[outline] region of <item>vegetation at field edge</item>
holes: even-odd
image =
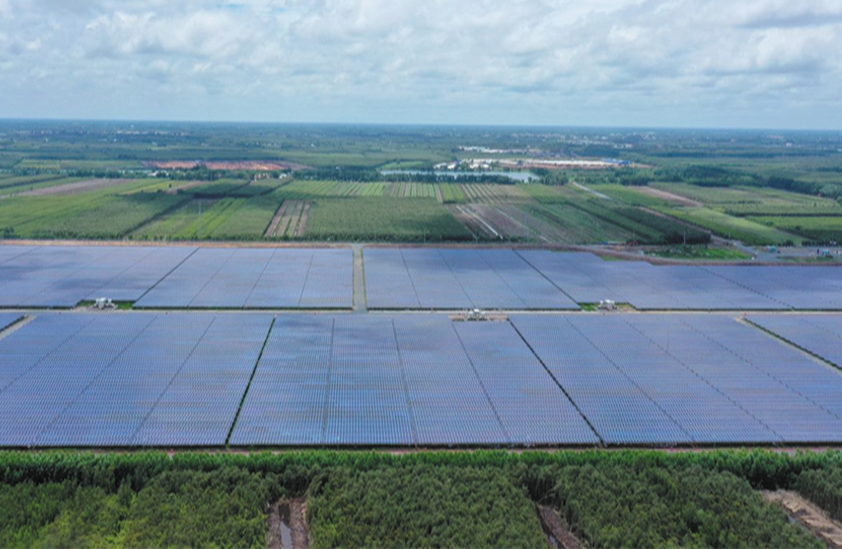
[[[593,547],[693,546],[698,547],[821,547],[799,525],[790,523],[781,509],[765,502],[755,489],[794,489],[838,517],[842,504],[842,455],[838,452],[789,454],[758,450],[687,452],[593,450],[581,452],[429,452],[401,455],[378,452],[326,451],[238,454],[177,453],[170,456],[162,452],[99,454],[83,452],[0,452],[0,547],[72,546],[77,547],[256,547],[266,545],[267,508],[281,497],[308,497],[310,531],[316,546],[541,546],[544,542],[532,501],[556,508],[572,530]]]

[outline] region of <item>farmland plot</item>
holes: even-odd
[[[318,240],[429,241],[473,241],[471,233],[443,206],[433,199],[355,198],[313,200],[304,238]]]

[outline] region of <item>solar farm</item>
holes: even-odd
[[[11,448],[100,447],[391,447],[676,446],[842,444],[842,313],[842,268],[801,267],[654,265],[640,261],[607,261],[587,253],[540,250],[364,247],[357,267],[351,248],[268,248],[129,246],[6,246],[0,248],[0,315],[0,446]],[[101,296],[128,304],[132,311],[91,311],[87,303]],[[585,305],[609,298],[639,311],[594,312]],[[498,312],[479,323],[459,313],[474,309]]]
[[[571,310],[546,313],[514,312],[497,321],[471,322],[445,314],[401,313],[178,311],[31,311],[0,312],[0,446],[11,448],[91,447],[391,447],[668,446],[842,444],[842,344],[842,315],[823,313],[698,313],[602,314]],[[192,254],[203,265],[216,261],[217,271],[191,267],[191,274],[167,283],[193,289],[213,284],[227,261],[213,254]],[[307,250],[292,256],[290,281],[299,284],[285,295],[305,295],[308,277],[298,274],[303,256],[315,263],[317,254]],[[273,255],[242,254],[237,261],[254,281],[259,269],[247,261],[263,262],[263,273],[273,267]],[[498,286],[501,295],[532,299],[503,266],[506,285]],[[313,295],[326,300],[336,288],[315,287]],[[246,304],[244,291],[220,307]],[[419,253],[426,261],[441,269],[441,261]],[[518,263],[515,271],[523,277],[533,276]],[[126,287],[137,281],[121,272]],[[518,254],[501,256],[515,262]]]

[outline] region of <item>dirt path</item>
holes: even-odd
[[[821,509],[794,492],[780,490],[775,492],[763,491],[764,498],[768,501],[782,506],[786,512],[821,539],[830,547],[836,549],[842,549],[842,525],[833,520]]]
[[[309,549],[309,534],[306,521],[306,498],[297,498],[290,501],[290,525],[292,537],[292,544],[295,549]]]
[[[553,547],[567,549],[584,549],[583,544],[566,528],[555,510],[547,506],[537,505],[538,513],[543,528],[548,537],[549,544]]]
[[[589,193],[595,196],[604,200],[613,200],[611,197],[597,191],[574,181],[571,181],[571,184],[575,187],[579,189]]]
[[[702,206],[702,203],[692,200],[682,196],[658,189],[646,186],[635,187],[638,192],[679,204],[687,206]]]

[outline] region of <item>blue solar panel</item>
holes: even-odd
[[[334,321],[333,317],[301,315],[297,316],[278,316],[272,329],[231,437],[231,445],[314,445],[322,443],[325,424],[325,408],[328,396],[328,385],[331,368]]]
[[[395,333],[406,375],[407,390],[417,434],[417,443],[425,445],[504,444],[508,442],[506,434],[459,339],[451,321],[447,317],[427,315],[415,316],[407,315],[393,317]]]
[[[752,322],[772,332],[799,347],[837,366],[842,369],[842,315],[796,315],[790,314],[773,316],[769,315],[751,315],[747,318]]]
[[[82,300],[105,296],[112,299],[132,301],[139,297],[193,251],[189,248],[126,247],[114,246],[39,246],[0,262],[0,306],[31,307],[70,307]]]
[[[188,259],[141,298],[136,307],[143,308],[348,308],[352,306],[353,293],[352,252],[347,249],[226,249],[203,248],[198,250]]]
[[[524,250],[517,253],[579,303],[596,302],[606,299],[633,304],[637,309],[662,310],[760,310],[789,308],[786,304],[744,285],[739,284],[708,270],[694,266],[654,266],[642,261],[607,262],[591,254],[575,253],[559,253],[543,250]],[[752,267],[732,267],[750,271]]]
[[[578,305],[510,250],[442,249],[397,249],[365,248],[366,287],[369,307],[373,309],[448,309],[473,308],[496,309],[577,309]]]
[[[599,444],[599,440],[581,415],[532,353],[511,325],[506,322],[461,322],[454,325],[478,376],[504,429],[509,443],[521,445],[550,444]]]
[[[68,315],[43,315],[0,341],[0,446],[159,446],[224,445],[272,319],[262,315],[225,315],[72,314]]]
[[[842,268],[834,266],[711,266],[704,268],[715,275],[762,295],[780,304],[784,308],[808,310],[842,310]]]
[[[604,353],[598,345],[601,340],[610,338],[610,327],[606,325],[605,330],[594,333],[590,322],[580,323],[570,316],[512,316],[512,323],[546,366],[604,441],[609,444],[671,444],[692,442],[692,437],[671,417],[621,367],[625,362]],[[635,348],[629,348],[626,357],[631,357]],[[590,317],[598,320],[603,317]]]

